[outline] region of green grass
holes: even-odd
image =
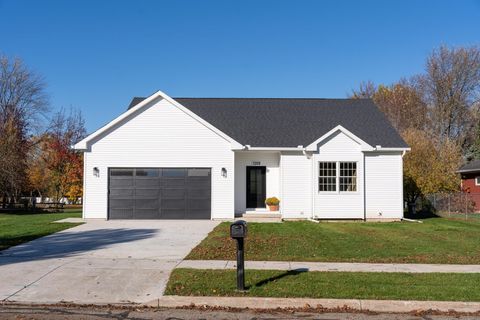
[[[74,223],[52,223],[54,221],[70,217],[81,217],[81,210],[69,210],[65,213],[38,213],[34,214],[30,213],[20,213],[0,214],[0,250],[2,250],[26,242],[66,229],[79,225]]]
[[[281,224],[267,223],[249,223],[245,247],[247,260],[290,261],[358,262],[399,263],[480,264],[480,218],[467,221],[460,219],[431,218],[423,220],[424,223],[396,222],[388,223],[339,222],[333,223],[287,222]],[[222,260],[235,260],[235,243],[228,236],[229,223],[223,223],[218,226],[195,248],[191,251],[187,258],[197,260],[207,259]]]
[[[480,301],[480,274],[454,274],[432,273],[417,274],[397,273],[359,273],[337,272],[304,272],[300,273],[268,270],[246,270],[246,284],[250,289],[245,293],[235,291],[236,281],[235,270],[210,270],[174,269],[167,286],[166,295],[198,296],[241,296],[264,297],[289,297],[334,298],[343,299],[352,298],[363,299],[424,300],[451,301]]]

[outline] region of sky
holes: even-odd
[[[0,0],[0,54],[21,58],[30,69],[44,77],[52,109],[75,107],[81,110],[86,120],[87,131],[92,132],[124,111],[133,96],[147,96],[160,89],[172,97],[302,97],[343,98],[363,81],[388,84],[424,71],[426,57],[439,45],[458,46],[480,45],[480,0],[436,1],[419,0],[379,1],[237,0],[107,1]]]

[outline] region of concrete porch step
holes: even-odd
[[[282,220],[280,216],[276,217],[268,218],[263,217],[259,218],[260,217],[236,217],[235,220],[243,220],[247,222],[248,224],[249,222],[256,223],[281,223],[282,221]]]
[[[258,210],[256,211],[246,211],[245,213],[241,214],[236,217],[236,220],[244,220],[247,222],[267,222],[269,223],[282,222],[282,218],[280,213],[277,211]]]
[[[266,212],[248,212],[244,213],[241,215],[242,217],[261,218],[281,218],[281,216],[279,212],[270,212],[264,211]]]

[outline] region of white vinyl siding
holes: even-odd
[[[234,153],[231,149],[231,144],[198,121],[163,99],[158,99],[96,139],[93,143],[90,151],[85,152],[85,197],[84,214],[85,218],[107,218],[108,186],[108,168],[115,167],[127,168],[134,167],[156,168],[181,167],[212,168],[212,218],[227,218],[232,219],[234,215]],[[93,176],[93,167],[98,167],[100,172],[99,177]],[[227,170],[227,178],[221,175],[222,167]]]
[[[311,218],[312,214],[312,185],[318,183],[318,179],[313,177],[312,170],[312,161],[300,152],[282,152],[280,161],[281,171],[281,187],[280,208],[283,218],[305,218],[303,219]]]
[[[365,160],[366,182],[366,215],[367,219],[379,219],[383,218],[394,219],[399,219],[403,217],[403,181],[402,156],[401,152],[379,152],[375,153],[365,153]]]
[[[337,162],[337,186],[334,192],[323,192],[318,190],[318,184],[313,191],[314,199],[314,214],[316,218],[323,219],[364,219],[363,178],[363,154],[361,150],[361,145],[342,132],[338,131],[320,143],[318,147],[318,152],[313,154],[313,161],[317,164],[313,166],[315,171],[313,176],[319,177],[319,162]],[[357,187],[356,191],[340,192],[339,187],[340,162],[356,162]]]

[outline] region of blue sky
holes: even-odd
[[[92,131],[124,111],[132,96],[145,96],[159,89],[174,97],[343,97],[363,80],[371,80],[377,83],[388,83],[423,71],[426,56],[438,45],[465,46],[480,44],[480,1],[278,1],[179,0],[171,1],[48,1],[0,0],[0,53],[21,57],[29,67],[45,77],[53,108],[72,107],[81,109],[86,119],[87,131]]]

